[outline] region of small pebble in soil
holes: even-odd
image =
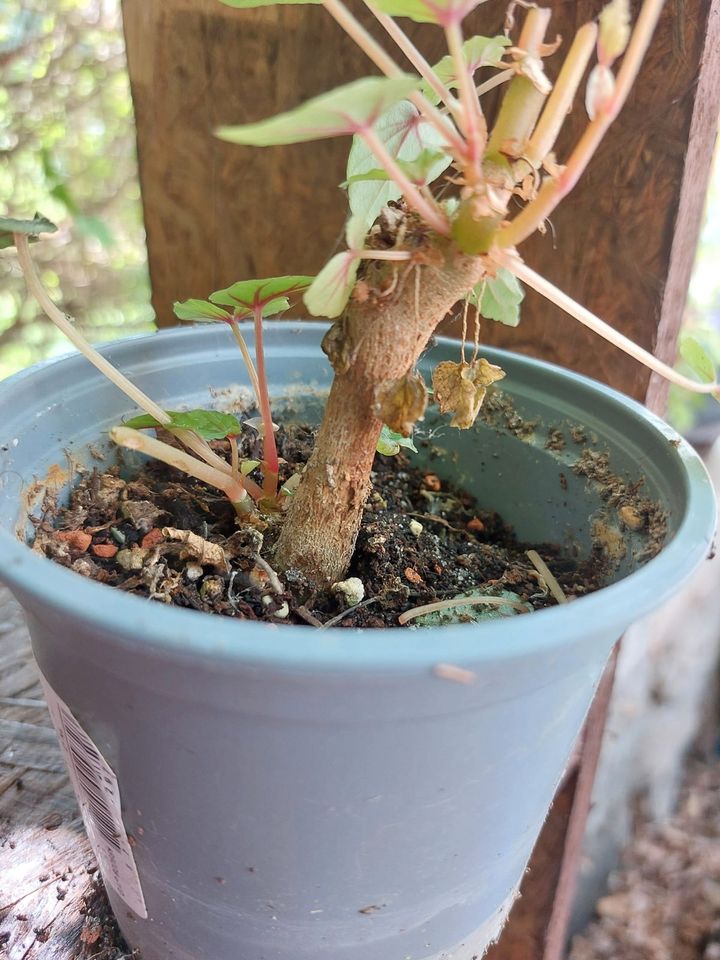
[[[354,606],[360,603],[364,599],[365,593],[365,589],[361,580],[355,576],[348,579],[334,583],[331,588],[334,593],[342,597],[348,606]]]

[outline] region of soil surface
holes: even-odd
[[[423,605],[480,594],[498,598],[494,603],[463,605],[412,618],[409,624],[419,626],[513,615],[556,604],[550,577],[527,556],[528,548],[536,550],[569,600],[603,586],[605,570],[596,553],[588,562],[564,555],[556,544],[521,544],[501,517],[480,507],[474,497],[414,464],[404,451],[393,457],[377,456],[370,494],[349,575],[362,583],[360,602],[354,581],[318,593],[292,571],[278,578],[272,569],[272,549],[282,522],[282,513],[271,513],[262,520],[239,525],[233,507],[218,491],[156,462],[131,475],[120,465],[83,472],[65,508],[47,500],[41,517],[35,520],[35,549],[82,575],[153,600],[228,616],[285,623],[309,623],[316,626],[378,627],[399,626],[398,616]],[[312,450],[313,432],[301,426],[278,431],[278,447],[284,463],[281,482],[302,469]],[[256,441],[245,439],[241,457],[257,456]],[[215,450],[229,458],[227,441],[217,441]]]

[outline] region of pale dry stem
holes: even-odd
[[[505,267],[520,280],[597,334],[672,383],[696,393],[713,394],[720,390],[720,382],[702,383],[692,380],[681,374],[592,313],[524,263],[517,254],[497,251],[493,255],[496,262]]]
[[[162,462],[220,490],[225,494],[235,507],[247,498],[247,491],[238,478],[226,475],[180,450],[133,428],[117,426],[110,431],[110,438],[119,445],[146,455]]]

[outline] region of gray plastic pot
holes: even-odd
[[[632,537],[616,583],[563,607],[486,623],[426,630],[364,631],[271,626],[216,618],[139,599],[83,578],[35,554],[15,538],[25,519],[24,493],[35,477],[55,476],[70,455],[90,463],[86,447],[130,410],[128,401],[78,356],[49,363],[0,384],[2,416],[0,465],[0,570],[26,610],[36,657],[43,674],[102,752],[118,777],[126,830],[130,832],[149,917],[141,920],[109,887],[110,900],[129,943],[148,960],[467,960],[481,956],[504,922],[612,644],[630,623],[656,607],[685,581],[707,553],[714,527],[714,496],[700,459],[672,430],[637,404],[587,379],[530,359],[488,350],[509,373],[502,385],[521,414],[539,422],[529,442],[483,424],[464,434],[445,427],[433,440],[449,452],[432,469],[476,490],[483,504],[500,510],[527,541],[572,539],[583,551],[590,548],[590,518],[607,509],[599,490],[571,470],[580,448],[571,442],[560,454],[545,449],[548,427],[582,423],[621,475],[645,478],[645,493],[663,503],[669,515],[670,540],[658,556],[634,571]],[[239,356],[224,327],[177,330],[106,346],[104,353],[168,409],[211,402],[213,387],[243,382]],[[328,386],[331,370],[319,347],[323,325],[268,324],[268,367],[274,394]],[[440,662],[473,671],[476,682],[462,685],[437,675]],[[456,355],[457,345],[441,340],[424,361],[424,369]]]

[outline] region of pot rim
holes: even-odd
[[[539,371],[551,379],[568,379],[587,393],[601,391],[604,399],[655,429],[673,446],[684,481],[685,512],[673,538],[651,561],[617,582],[565,605],[546,608],[528,616],[418,630],[343,628],[324,630],[302,625],[282,626],[215,616],[209,631],[208,613],[168,606],[91,581],[37,554],[6,530],[0,530],[0,578],[38,607],[78,619],[124,646],[177,659],[192,659],[204,664],[223,663],[299,671],[333,670],[418,672],[441,662],[462,665],[475,665],[557,650],[581,636],[614,632],[618,635],[677,591],[709,552],[715,530],[716,504],[712,484],[698,453],[667,424],[636,401],[599,382],[548,362],[493,348],[486,351],[502,365],[504,356],[521,369]],[[0,383],[0,407],[8,402],[15,386],[57,364],[87,361],[75,352],[25,369]],[[190,327],[125,338],[100,346],[101,352],[155,338],[191,338],[204,328]],[[319,337],[329,324],[311,321],[274,324],[275,335],[306,333]],[[442,345],[455,342],[448,338],[437,338]]]

